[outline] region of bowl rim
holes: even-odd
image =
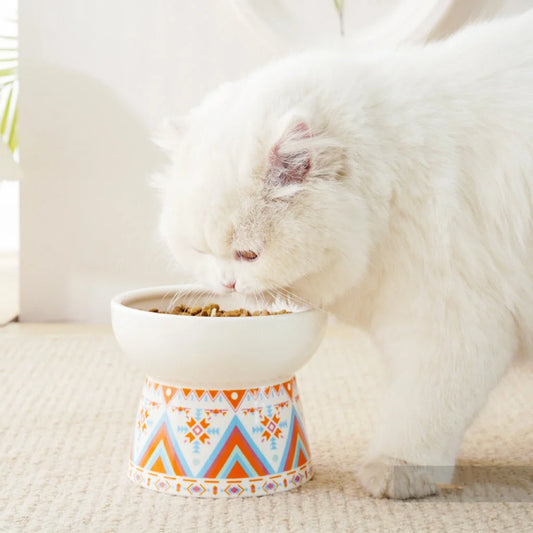
[[[205,287],[198,284],[190,283],[186,284],[160,285],[137,288],[125,291],[114,296],[111,300],[111,306],[121,308],[133,313],[147,313],[156,316],[169,318],[173,317],[172,320],[178,319],[195,319],[199,318],[230,319],[234,322],[252,319],[287,319],[292,315],[299,315],[317,313],[321,313],[328,314],[324,310],[313,307],[306,308],[281,314],[271,315],[248,316],[244,317],[240,316],[234,317],[221,316],[215,317],[198,317],[194,315],[174,315],[171,313],[155,313],[148,310],[139,309],[126,304],[125,300],[129,299],[140,298],[153,295],[163,291],[168,292],[173,289],[194,291],[205,290]]]

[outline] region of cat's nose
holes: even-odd
[[[228,281],[222,282],[222,285],[227,288],[231,289],[235,289],[235,287],[236,281],[234,280],[230,281]]]

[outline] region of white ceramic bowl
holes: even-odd
[[[148,312],[150,308],[167,309],[173,296],[178,293],[182,294],[178,303],[204,305],[214,301],[224,309],[246,308],[254,311],[250,303],[237,293],[214,297],[202,297],[202,288],[194,285],[157,286],[134,290],[117,295],[111,302],[111,315],[114,332],[119,345],[136,366],[152,377],[168,382],[199,387],[234,388],[266,385],[290,379],[311,357],[318,346],[325,332],[327,321],[327,313],[314,309],[302,309],[287,314],[251,317],[201,317],[176,315]]]

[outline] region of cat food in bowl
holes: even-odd
[[[324,335],[327,318],[324,312],[316,309],[264,307],[236,293],[217,297],[217,304],[212,304],[213,297],[204,296],[201,288],[189,285],[141,289],[117,295],[111,302],[112,324],[118,343],[129,358],[146,376],[136,421],[129,465],[129,477],[139,485],[171,494],[201,497],[232,497],[270,494],[300,486],[312,476],[311,461],[295,374],[312,356]],[[213,309],[240,313],[212,316]],[[197,307],[211,312],[202,316]]]
[[[157,308],[150,309],[150,312],[164,313],[169,314],[196,316],[213,317],[266,316],[280,314],[285,314],[291,312],[284,309],[278,311],[258,310],[251,312],[247,309],[240,308],[240,309],[225,310],[221,309],[219,305],[215,303],[210,303],[203,307],[199,306],[187,306],[182,304],[175,306],[172,311],[164,311]]]

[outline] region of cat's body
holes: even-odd
[[[374,440],[359,473],[362,482],[373,495],[397,497],[422,496],[435,491],[433,471],[414,468],[395,469],[395,465],[453,466],[464,432],[519,349],[532,352],[533,326],[533,15],[532,10],[522,16],[473,27],[441,43],[360,58],[347,51],[314,52],[290,58],[260,70],[240,82],[220,88],[192,113],[174,146],[172,137],[165,139],[174,157],[164,187],[161,229],[176,257],[210,287],[249,293],[284,288],[370,332],[389,363],[391,381]],[[439,480],[449,480],[450,470]]]

